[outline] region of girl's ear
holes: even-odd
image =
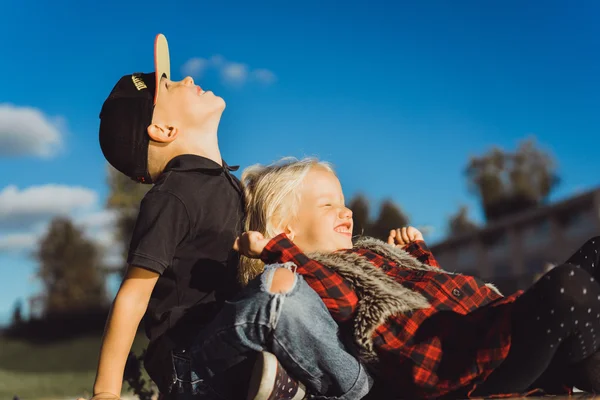
[[[288,224],[284,227],[283,233],[284,232],[289,239],[293,241],[295,236],[295,232],[293,228]]]

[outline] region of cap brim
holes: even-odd
[[[162,34],[158,34],[155,39],[154,53],[155,69],[156,85],[155,87],[154,104],[156,104],[160,86],[160,80],[164,77],[170,80],[170,60],[168,44],[166,37]]]

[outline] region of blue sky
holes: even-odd
[[[34,277],[36,265],[29,255],[51,216],[66,214],[85,226],[88,233],[106,245],[111,245],[111,215],[102,209],[107,194],[106,166],[97,141],[98,115],[102,103],[119,77],[130,72],[151,72],[153,39],[157,32],[165,33],[170,44],[173,79],[183,78],[188,71],[203,88],[212,90],[228,102],[219,133],[222,153],[227,163],[246,167],[254,163],[267,163],[283,156],[316,156],[334,163],[348,198],[358,192],[367,193],[375,208],[380,200],[389,196],[401,205],[415,226],[433,226],[430,242],[444,237],[447,218],[465,203],[476,221],[482,220],[476,197],[468,193],[463,171],[469,156],[480,154],[495,145],[514,150],[519,140],[531,135],[557,159],[562,183],[552,196],[555,200],[598,186],[600,130],[600,29],[597,23],[600,3],[593,1],[435,1],[409,2],[393,1],[185,2],[146,2],[140,5],[109,1],[89,5],[85,2],[35,2],[28,0],[4,4],[0,46],[0,171],[0,241],[0,322],[6,321],[16,299],[25,298],[41,289]]]

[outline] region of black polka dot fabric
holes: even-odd
[[[600,275],[599,257],[600,238],[592,238],[573,255],[565,264],[555,267],[534,284],[513,304],[512,327],[512,344],[508,357],[481,385],[476,392],[477,395],[500,393],[522,393],[535,388],[540,388],[549,393],[559,393],[564,391],[564,387],[576,384],[580,390],[600,392],[600,375],[587,373],[580,368],[597,370],[600,365],[600,357],[597,353],[600,346]],[[587,377],[584,382],[580,377]]]

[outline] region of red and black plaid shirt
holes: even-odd
[[[356,253],[368,259],[373,265],[404,286],[425,296],[431,306],[408,314],[396,314],[377,328],[373,335],[373,345],[380,359],[379,377],[400,390],[404,398],[436,398],[452,392],[472,393],[476,384],[483,381],[507,356],[510,346],[510,305],[521,292],[505,298],[488,288],[481,280],[474,277],[440,272],[416,270],[405,268],[369,250],[359,248],[344,251]],[[260,257],[264,263],[293,262],[298,266],[297,271],[320,296],[336,321],[342,323],[351,320],[357,308],[358,298],[351,286],[338,274],[304,254],[282,233],[270,241]],[[403,248],[420,261],[434,267],[440,267],[423,241],[417,241]],[[500,303],[508,306],[497,307]]]

